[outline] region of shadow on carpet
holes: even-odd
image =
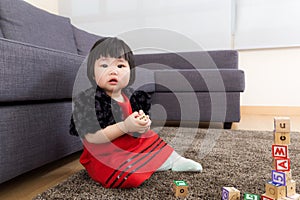
[[[203,173],[178,173],[170,171],[154,173],[152,177],[143,183],[139,188],[127,189],[105,189],[99,184],[90,179],[85,170],[82,170],[68,178],[67,180],[51,188],[34,198],[34,200],[51,199],[103,199],[107,200],[148,199],[162,200],[167,199],[176,199],[171,185],[174,180],[185,180],[189,185],[187,199],[202,199],[217,200],[221,199],[221,188],[224,186],[231,186],[235,187],[243,193],[263,194],[265,191],[265,183],[271,179],[272,161],[272,156],[271,149],[273,141],[273,131],[240,131],[216,129],[198,129],[184,128],[166,127],[156,130],[164,140],[173,146],[175,150],[186,157],[193,159],[201,163],[204,169]],[[300,193],[300,133],[291,133],[291,145],[289,145],[289,152],[291,161],[292,177],[297,183],[297,192]]]

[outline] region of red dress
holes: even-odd
[[[151,130],[150,130],[139,137],[134,137],[130,134],[126,134],[110,142],[101,144],[91,144],[84,139],[84,149],[79,161],[86,169],[92,179],[100,183],[107,188],[127,188],[138,187],[146,180],[166,161],[173,151],[173,148],[171,147],[158,136],[158,134]],[[132,113],[131,105],[127,97],[124,95],[125,102],[119,104],[123,111],[124,118],[125,118]]]

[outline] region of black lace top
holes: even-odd
[[[123,120],[122,110],[116,101],[106,94],[104,90],[98,87],[96,88],[91,88],[81,93],[74,98],[73,99],[73,111],[71,119],[70,130],[71,135],[79,136],[83,137],[86,133],[94,133],[100,129],[116,123]],[[143,91],[134,91],[130,88],[126,88],[122,91],[130,100],[133,113],[135,111],[143,110],[148,116],[151,105],[151,96],[147,93]]]

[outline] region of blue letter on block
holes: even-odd
[[[229,191],[224,188],[222,188],[222,200],[229,200]]]
[[[282,186],[286,186],[286,174],[284,172],[280,172],[275,170],[272,170],[272,182],[276,184],[280,184]]]

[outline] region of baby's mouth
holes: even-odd
[[[118,82],[119,81],[115,78],[113,78],[109,80],[109,83],[113,84],[117,84]]]

